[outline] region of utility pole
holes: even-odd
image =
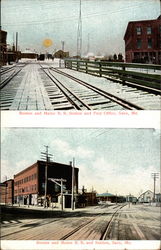
[[[75,176],[75,158],[73,158],[72,171],[72,188],[71,203],[71,209],[74,210],[74,190]]]
[[[77,38],[77,56],[81,58],[82,50],[82,24],[81,9],[81,0],[80,0],[79,9],[79,16],[78,23]]]
[[[63,182],[66,182],[66,180],[61,178],[62,179],[49,178],[47,179],[53,182],[59,186],[61,187],[61,210],[63,210]],[[57,182],[60,181],[61,183],[61,184]]]
[[[87,51],[87,55],[90,51],[90,34],[88,32],[88,40]]]
[[[62,50],[64,53],[64,49],[65,41],[61,41],[62,45]]]
[[[16,32],[16,62],[18,62],[18,32]]]
[[[44,197],[45,195],[44,200],[44,209],[47,205],[47,186],[48,172],[48,162],[50,162],[50,158],[54,155],[48,153],[48,150],[49,146],[44,145],[45,149],[46,147],[46,152],[41,152],[42,156],[42,159],[46,161],[45,170],[45,193]]]
[[[159,178],[159,173],[153,173],[151,174],[153,179],[154,179],[154,189],[153,198],[153,202],[155,202],[155,189],[156,179]]]

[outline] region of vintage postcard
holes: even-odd
[[[161,31],[160,0],[154,0],[35,0],[1,0],[1,7],[2,16],[0,33],[1,41],[1,110],[123,110],[160,110],[160,103],[161,45]]]
[[[161,0],[21,0],[1,0],[0,56],[1,76],[0,88],[1,92],[0,104],[1,114],[1,178],[0,182],[1,234],[1,249],[6,250],[32,249],[93,250],[160,250],[161,193],[160,186],[160,136],[161,84],[160,80],[161,70]]]
[[[77,114],[77,117],[62,114],[63,120],[60,114],[48,117],[48,122],[53,124],[49,126],[38,127],[39,117],[33,114],[29,125],[26,119],[16,119],[16,112],[2,112],[2,154],[1,175],[2,179],[1,190],[1,209],[2,213],[1,236],[2,249],[23,249],[44,249],[137,249],[141,250],[148,249],[159,249],[160,243],[160,204],[161,200],[160,187],[160,111],[139,111],[135,118],[135,124],[131,123],[133,115],[122,116],[116,110],[114,114],[89,114],[91,122],[87,122],[81,118],[87,113]],[[106,126],[101,123],[106,117]],[[98,121],[94,127],[93,123],[94,118]],[[54,126],[55,120],[59,121],[59,125]],[[149,119],[149,123],[147,127],[147,119]]]

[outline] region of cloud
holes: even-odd
[[[19,162],[12,164],[14,163],[10,163],[12,162],[8,160],[1,160],[1,182],[5,181],[7,177],[7,179],[13,179],[15,174],[16,174],[26,168],[26,167],[30,166],[31,163],[28,161],[24,160],[18,161]]]
[[[62,152],[64,155],[71,158],[72,157],[76,157],[80,159],[85,158],[90,158],[94,156],[94,152],[86,147],[79,146],[74,148],[75,147],[72,147],[69,143],[64,140],[59,139],[55,139],[53,143],[52,142],[52,147],[53,147],[60,153]]]
[[[139,168],[133,169],[133,172],[131,173],[124,172],[120,171],[120,167],[119,165],[115,165],[109,164],[107,160],[103,158],[99,158],[92,162],[88,164],[90,165],[80,165],[80,187],[85,186],[88,190],[89,191],[93,187],[99,193],[107,192],[107,191],[114,194],[125,195],[131,194],[137,196],[139,195],[141,191],[145,191],[149,189],[153,191],[153,180],[151,176],[151,173],[156,172],[158,172],[156,168],[152,166],[147,166],[145,171]],[[159,182],[160,184],[159,178],[156,183],[156,192],[160,192],[159,189]]]

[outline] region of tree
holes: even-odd
[[[116,62],[117,58],[117,55],[115,54],[114,53],[113,58]]]
[[[121,53],[119,53],[118,56],[118,60],[121,61],[123,60],[123,57]]]

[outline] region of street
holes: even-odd
[[[73,210],[59,211],[41,208],[37,209],[28,208],[29,213],[26,212],[27,209],[20,208],[16,208],[18,212],[11,214],[6,213],[2,215],[1,238],[3,240],[160,240],[160,207],[155,207],[147,205],[117,204],[108,205],[104,204],[102,205],[84,208]],[[42,213],[39,213],[40,209]]]

